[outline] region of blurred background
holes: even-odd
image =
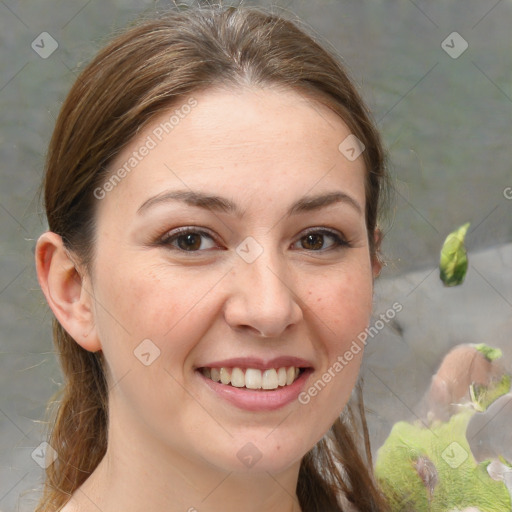
[[[363,371],[366,406],[374,453],[383,442],[395,421],[416,418],[420,401],[443,356],[457,343],[484,343],[504,349],[506,364],[512,365],[512,151],[512,59],[511,50],[512,0],[285,0],[270,2],[243,2],[248,5],[263,5],[302,19],[323,43],[339,54],[369,105],[389,151],[389,166],[393,179],[394,203],[384,223],[384,254],[387,264],[375,288],[375,321],[397,302],[403,309],[374,336],[369,338]],[[0,144],[0,224],[1,228],[0,273],[0,512],[34,510],[44,472],[30,456],[45,436],[42,424],[46,403],[62,380],[53,350],[50,312],[38,287],[33,262],[34,241],[46,227],[37,196],[46,148],[61,104],[80,67],[89,60],[113,33],[145,11],[166,8],[170,2],[103,0],[0,0]],[[438,271],[439,250],[447,234],[466,222],[472,222],[466,239],[470,266],[463,286],[443,288]],[[45,49],[35,45],[45,37]]]

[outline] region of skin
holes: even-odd
[[[372,305],[373,281],[381,266],[370,254],[365,219],[364,163],[362,157],[350,162],[337,147],[351,132],[339,116],[326,107],[291,90],[246,88],[234,90],[212,89],[194,96],[198,105],[112,190],[97,205],[97,238],[92,271],[87,275],[75,255],[66,252],[58,235],[47,231],[37,242],[36,261],[39,282],[57,319],[80,345],[90,351],[102,350],[108,364],[109,400],[109,446],[104,459],[63,510],[67,511],[165,511],[300,511],[295,492],[301,458],[322,438],[346,405],[358,375],[362,350],[306,406],[296,401],[272,412],[250,412],[237,408],[212,393],[193,369],[219,359],[253,356],[266,359],[288,354],[310,360],[315,369],[305,388],[317,381],[368,325]],[[137,210],[150,197],[175,189],[189,189],[228,197],[246,212],[241,220],[226,212],[215,212],[177,202],[162,202],[138,215]],[[361,212],[345,201],[313,211],[285,217],[285,210],[300,197],[342,190],[360,206]],[[180,250],[177,241],[158,243],[170,231],[190,225],[208,231],[214,239],[197,237],[196,252]],[[111,169],[118,169],[170,113],[155,118],[117,157]],[[143,339],[150,339],[160,349],[160,356],[146,367],[133,354]],[[250,235],[264,250],[256,260],[248,264],[235,250]],[[335,229],[350,245],[337,247],[334,239],[327,235],[308,242],[304,232],[309,228]],[[238,458],[236,453],[250,441],[262,455],[259,461],[249,469]]]

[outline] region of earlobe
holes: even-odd
[[[35,258],[36,270],[39,283],[49,305],[58,321],[74,340],[85,349],[92,352],[100,350],[101,345],[96,333],[92,304],[93,303],[92,290],[87,290],[84,276],[80,272],[78,266],[64,245],[61,237],[55,233],[49,231],[41,235],[36,243]]]

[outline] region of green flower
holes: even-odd
[[[511,498],[504,482],[493,480],[487,470],[490,460],[478,463],[473,456],[466,435],[467,426],[471,418],[476,414],[474,410],[466,409],[450,418],[449,422],[436,422],[428,428],[420,422],[410,423],[403,421],[395,423],[388,438],[378,451],[375,467],[375,474],[381,488],[388,498],[393,512],[446,512],[474,507],[483,512],[506,512],[511,510]]]
[[[488,361],[493,361],[502,357],[502,353],[501,349],[497,348],[491,347],[483,343],[478,344],[473,344],[472,346],[485,356]]]

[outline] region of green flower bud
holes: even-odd
[[[456,286],[462,284],[466,275],[468,264],[467,253],[464,244],[464,238],[471,223],[467,223],[462,226],[447,236],[440,253],[440,278],[445,286]]]

